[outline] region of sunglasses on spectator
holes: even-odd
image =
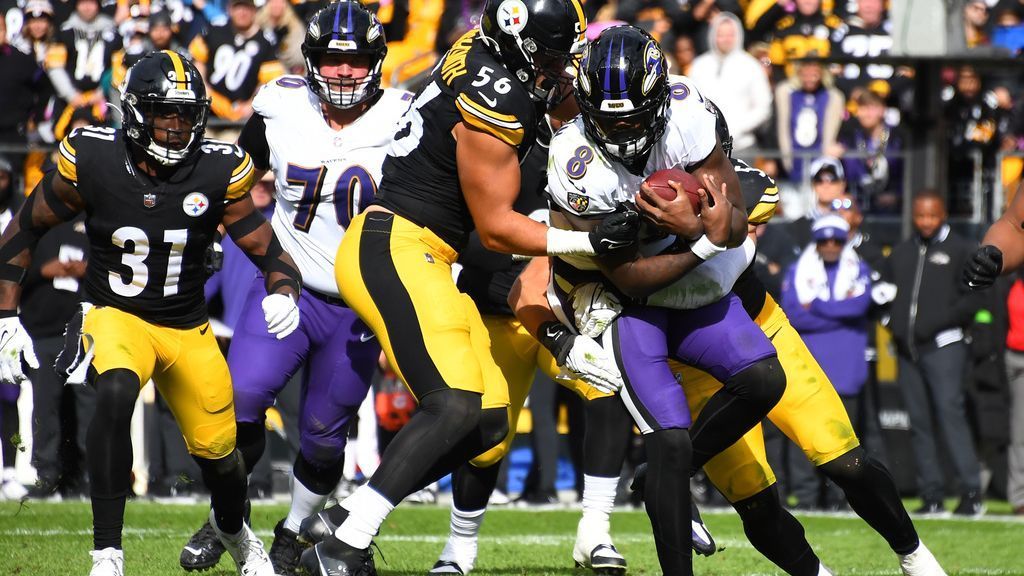
[[[848,199],[836,199],[832,201],[831,206],[832,210],[835,211],[849,210],[853,207],[853,203],[852,199],[846,198]]]
[[[841,238],[827,238],[825,239],[817,240],[815,244],[820,245],[833,244],[841,246],[845,245],[846,240]]]

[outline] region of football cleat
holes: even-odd
[[[190,539],[181,551],[180,564],[185,571],[200,571],[209,569],[217,565],[226,550],[208,520]]]
[[[329,536],[333,535],[334,531],[342,524],[349,515],[349,511],[339,504],[321,511],[303,520],[300,525],[298,539],[306,544],[314,545],[323,541]]]
[[[578,538],[573,551],[573,557],[577,568],[590,569],[594,574],[619,576],[627,573],[627,564],[625,559],[612,544],[598,544],[588,552],[580,546],[580,542]]]
[[[354,548],[332,536],[302,553],[300,565],[311,576],[377,576],[370,548],[364,549]]]
[[[904,576],[946,576],[944,569],[940,566],[937,560],[921,541],[916,550],[909,554],[899,556],[901,570]]]
[[[93,564],[90,572],[90,576],[124,576],[124,558],[123,551],[110,547],[104,549],[90,551]]]
[[[463,575],[467,573],[467,572],[463,570],[457,562],[449,560],[438,560],[429,572],[429,574],[454,574]]]
[[[705,556],[713,555],[718,550],[713,538],[703,521],[695,501],[691,500],[691,524],[692,532],[691,537],[692,547],[695,553]]]
[[[216,524],[213,509],[210,513],[210,524],[224,546],[235,562],[239,576],[275,576],[274,569],[261,541],[252,531],[247,524],[243,522],[241,531],[236,535],[229,535],[220,531]]]
[[[275,572],[278,576],[294,576],[297,572],[300,557],[305,547],[298,541],[297,534],[284,527],[285,520],[283,518],[274,528],[274,538],[269,553],[269,557]]]

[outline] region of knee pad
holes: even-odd
[[[138,375],[129,369],[118,368],[103,373],[97,376],[93,383],[96,390],[96,400],[97,412],[103,415],[99,420],[105,420],[112,426],[116,428],[130,424],[135,405],[141,386]]]
[[[818,467],[827,477],[841,487],[846,483],[856,481],[868,473],[867,467],[871,465],[869,457],[864,449],[859,446]]]
[[[435,391],[423,397],[419,404],[419,411],[432,415],[437,419],[437,425],[445,427],[446,437],[450,434],[460,437],[464,436],[479,425],[482,409],[481,394],[449,388]]]
[[[692,454],[692,447],[689,430],[681,428],[671,428],[654,431],[648,434],[644,435],[644,442],[649,454],[653,456],[655,452],[663,457],[669,457],[674,458],[684,454],[688,461]]]
[[[515,435],[511,429],[507,408],[492,408],[482,410],[480,424],[482,443],[486,451],[472,459],[469,463],[478,468],[488,468],[499,463],[509,452]]]
[[[727,389],[741,399],[751,402],[772,407],[782,398],[786,388],[786,375],[777,357],[770,357],[757,362],[733,376],[725,385]]]

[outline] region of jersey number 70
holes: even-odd
[[[371,175],[362,166],[354,165],[344,170],[336,181],[333,194],[333,200],[338,226],[347,227],[353,217],[363,211],[375,197],[376,185]],[[287,183],[302,186],[302,195],[296,206],[293,227],[303,232],[308,232],[315,218],[317,208],[321,200],[321,194],[328,171],[327,167],[307,168],[288,163],[286,177]]]

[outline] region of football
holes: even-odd
[[[650,175],[645,181],[655,193],[665,200],[673,200],[677,195],[676,191],[668,184],[669,180],[680,182],[688,194],[694,212],[700,213],[700,198],[697,191],[701,186],[698,180],[691,174],[678,168],[658,170]]]

